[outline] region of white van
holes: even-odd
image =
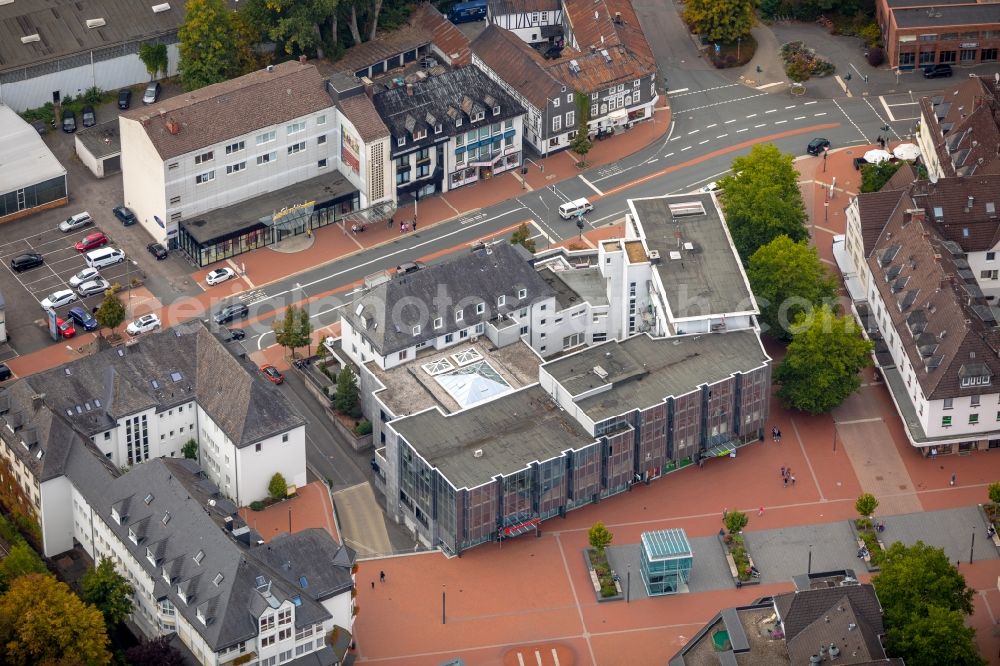
[[[564,219],[569,219],[593,210],[593,205],[585,198],[581,198],[563,204],[559,206],[558,211],[559,215]]]
[[[106,247],[91,251],[86,253],[85,259],[88,266],[99,269],[125,261],[125,254],[121,249]]]

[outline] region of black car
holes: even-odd
[[[12,377],[12,372],[8,366],[4,363],[0,363],[0,381],[4,381]]]
[[[219,324],[224,324],[229,323],[236,319],[245,319],[248,315],[248,308],[245,304],[239,303],[226,306],[219,311],[214,317],[214,321]]]
[[[119,219],[124,226],[129,226],[134,225],[137,221],[137,219],[133,212],[128,208],[124,206],[116,206],[112,211],[115,217]]]
[[[151,243],[147,245],[147,250],[158,260],[165,260],[168,256],[168,251],[162,244],[158,243]]]
[[[830,148],[831,142],[827,139],[818,137],[809,142],[807,148],[807,152],[811,155],[819,155]]]
[[[238,329],[224,328],[224,341],[227,342],[233,341],[237,341],[245,339],[246,334],[243,329]]]
[[[936,64],[925,67],[923,71],[923,76],[927,79],[945,77],[950,77],[954,74],[951,65],[947,64]]]
[[[75,113],[69,109],[65,109],[62,114],[62,130],[67,133],[72,133],[77,130],[77,126]]]
[[[82,112],[82,123],[84,127],[93,127],[96,123],[96,115],[93,106],[88,105],[83,107]]]
[[[11,260],[11,267],[14,272],[21,272],[42,265],[44,262],[42,255],[35,253],[28,253],[16,257]]]
[[[119,109],[124,110],[129,108],[131,103],[132,91],[126,88],[119,90],[118,96],[118,105]]]

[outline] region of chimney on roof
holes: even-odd
[[[166,122],[166,128],[170,134],[175,135],[179,133],[181,128],[179,123],[177,123],[171,116]]]
[[[370,78],[366,77],[362,77],[361,80],[363,86],[366,94],[372,100],[374,93],[374,86],[373,82]]]
[[[32,395],[32,407],[33,411],[38,411],[44,404],[45,394],[43,393]]]
[[[413,84],[407,82],[406,86],[406,90],[407,96],[412,97],[414,93],[413,92]]]
[[[307,61],[307,56],[303,54],[304,55],[300,55],[298,60],[300,64],[305,64]]]
[[[615,24],[620,25],[623,23],[620,12],[615,12],[615,16],[614,20]]]
[[[267,65],[266,70],[269,74],[270,73],[274,71],[274,66],[272,65]]]
[[[912,217],[910,218],[914,221],[922,223],[925,221],[925,209],[918,208],[911,211]]]

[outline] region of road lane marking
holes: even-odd
[[[834,103],[841,112],[860,134],[866,143],[869,142],[868,138],[858,125],[847,113],[839,104],[836,99],[832,99]]]
[[[736,119],[732,119],[724,122],[724,124],[730,124],[738,121]]]
[[[660,159],[658,158],[649,159],[647,163],[651,163],[649,164],[655,163]]]
[[[893,114],[888,105],[884,96],[880,96],[879,98],[882,105],[885,110],[886,114],[890,121],[895,121],[896,119]]]
[[[775,125],[779,124],[783,124],[789,122],[786,120],[788,119],[784,120],[775,121]]]
[[[751,119],[757,116],[759,114],[754,113],[746,116],[746,119]]]
[[[798,116],[793,119],[795,120],[801,120],[806,118],[806,116]]]
[[[784,85],[786,82],[780,81],[761,85],[756,87],[757,90],[762,90],[776,86]]]
[[[700,140],[699,145],[702,145],[709,142],[709,141],[707,138],[706,140],[701,141]]]
[[[681,152],[683,152],[691,149],[691,146],[687,146],[683,148],[682,147]]]
[[[717,123],[712,123],[714,124],[707,125],[706,128],[707,129],[713,128],[717,126]]]
[[[767,95],[767,93],[762,93],[757,94],[744,97],[731,99],[690,108],[684,109],[674,109],[673,113],[675,117],[679,114],[720,106],[721,105],[739,102],[758,97]]]
[[[749,128],[745,128],[737,130],[737,133],[740,133],[749,131]]]
[[[765,111],[765,115],[777,112],[777,109],[773,109]]]
[[[668,91],[668,93],[672,96],[678,96],[679,92],[680,93],[688,92],[689,88],[682,88],[674,91]]]
[[[796,108],[797,105],[791,105],[784,107],[785,109],[786,110]]]
[[[700,132],[700,129],[696,129],[691,131],[690,132],[689,130],[688,135],[692,135],[697,133]]]
[[[688,92],[690,88],[683,88],[676,91],[669,91],[667,92],[673,96],[684,96],[708,92],[725,88],[733,87],[740,84],[728,84],[719,86],[711,88]],[[682,92],[687,94],[685,95],[677,94]]]
[[[814,117],[819,117],[827,115],[827,113],[826,112],[822,112],[820,113],[816,113],[815,112]]]
[[[603,192],[599,189],[592,183],[588,180],[587,180],[582,174],[578,176],[581,181],[589,187],[596,193],[600,196],[603,196]]]
[[[810,102],[806,102],[802,105],[810,105],[815,104],[818,102],[816,101],[808,101]]]
[[[728,133],[727,133],[720,135],[715,138],[720,139],[727,137],[728,135]]]
[[[665,155],[664,154],[664,158],[668,158],[674,155],[676,153],[672,152]]]
[[[671,137],[670,141],[676,141],[680,139],[682,137],[679,137],[681,136]]]
[[[766,123],[761,123],[763,124],[758,124],[753,127],[757,128],[760,128],[766,126]]]

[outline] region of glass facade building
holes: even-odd
[[[683,529],[674,528],[652,532],[641,533],[641,548],[640,571],[648,595],[653,596],[686,592],[691,569],[693,565],[693,557],[690,545]]]

